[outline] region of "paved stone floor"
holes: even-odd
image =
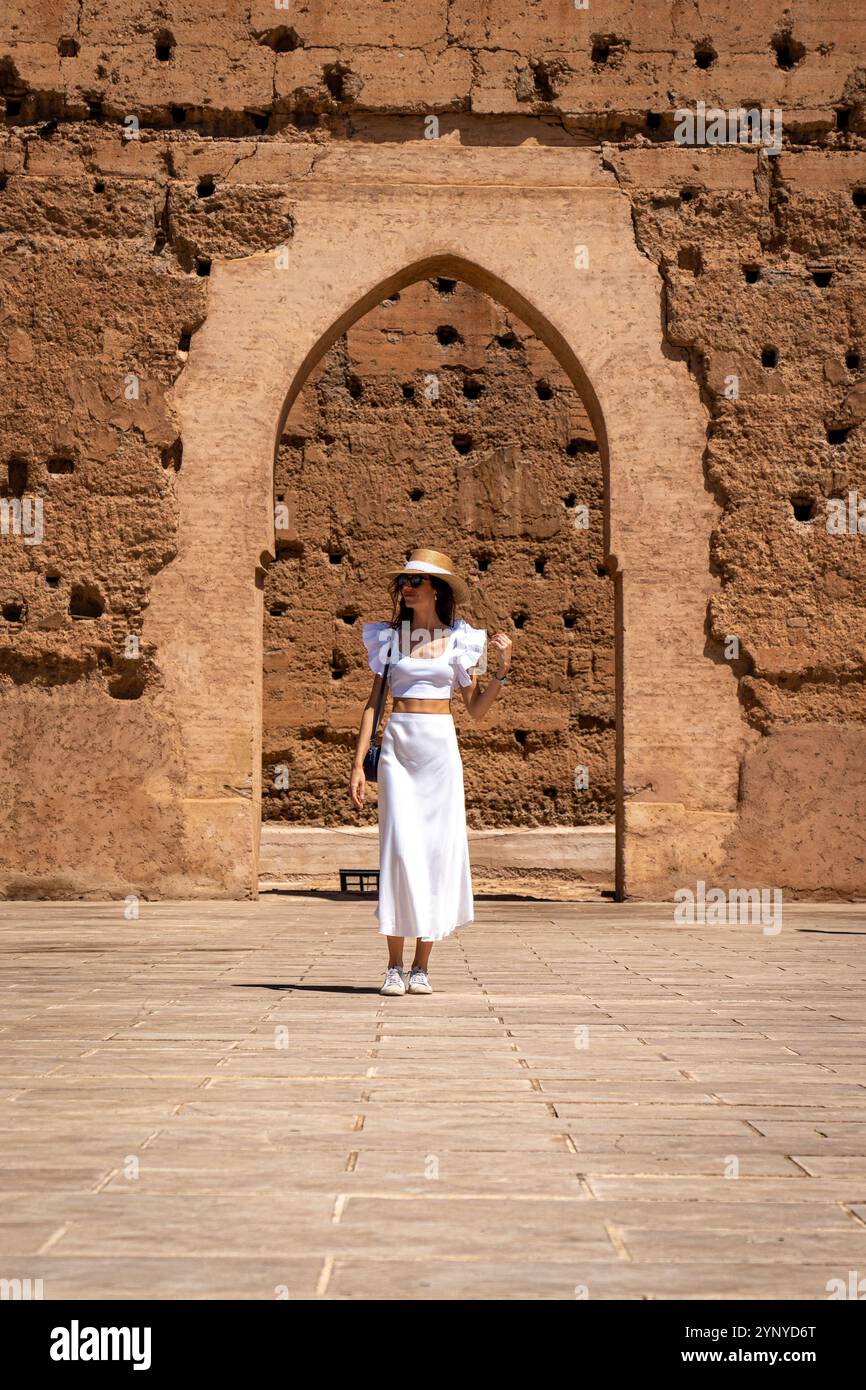
[[[0,904],[0,1166],[0,1278],[43,1278],[45,1297],[447,1299],[700,1298],[826,1299],[828,1279],[866,1276],[866,1092],[864,992],[866,905],[786,906],[782,933],[766,936],[759,925],[676,927],[670,906],[479,900],[477,921],[433,949],[431,997],[379,997],[383,943],[375,932],[370,901],[269,894],[256,903],[143,904],[139,920],[123,920],[123,904]]]

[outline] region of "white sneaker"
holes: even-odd
[[[405,994],[406,990],[403,971],[398,967],[389,967],[386,973],[384,982],[379,992],[384,995],[401,995]]]
[[[429,980],[427,973],[421,968],[413,967],[409,976],[408,993],[416,993],[429,994],[433,992],[432,986]]]

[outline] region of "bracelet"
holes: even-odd
[[[507,674],[504,676],[499,676],[498,673],[493,673],[493,678],[497,680],[501,685],[507,682],[508,678]]]

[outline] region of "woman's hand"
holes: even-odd
[[[362,768],[353,766],[350,777],[349,792],[351,798],[354,804],[357,809],[363,809],[365,797],[366,778]]]
[[[503,676],[507,673],[511,660],[513,643],[506,633],[499,631],[488,639],[488,649],[493,649],[498,657],[498,667],[491,673]]]

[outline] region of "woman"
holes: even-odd
[[[470,593],[446,554],[430,549],[416,549],[404,567],[388,574],[395,612],[393,620],[364,623],[363,638],[375,679],[361,722],[348,790],[354,804],[360,810],[365,800],[364,759],[370,745],[376,704],[386,667],[394,705],[382,738],[378,767],[380,863],[378,903],[374,913],[379,922],[379,933],[388,936],[389,961],[381,994],[406,994],[403,965],[404,937],[416,941],[407,992],[432,994],[427,968],[433,943],[474,919],[465,811],[463,768],[449,701],[456,682],[472,718],[482,719],[506,681],[511,658],[511,640],[500,631],[489,640],[498,657],[498,669],[482,691],[472,670],[483,655],[486,634],[455,615],[455,602],[464,602]]]

